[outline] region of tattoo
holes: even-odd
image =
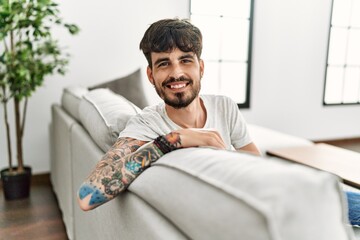
[[[155,139],[154,142],[154,143],[159,150],[164,154],[175,150],[181,147],[181,143],[180,134],[178,133],[172,133],[172,132],[164,136],[160,136]]]
[[[123,139],[119,139],[113,146],[104,156],[90,175],[87,182],[82,185],[79,191],[79,198],[83,200],[86,196],[91,195],[89,205],[99,205],[111,199],[126,189],[138,175],[142,173],[153,162],[160,158],[164,154],[152,143],[150,143],[137,152],[138,148],[147,142],[125,138]]]
[[[102,193],[99,189],[94,186],[92,186],[87,184],[83,184],[80,189],[79,192],[79,198],[82,199],[83,199],[90,194],[92,194],[89,203],[89,205],[93,205],[102,203],[108,200],[104,193]]]
[[[124,187],[124,185],[121,180],[122,179],[122,175],[119,171],[115,171],[111,178],[106,177],[101,180],[101,184],[106,188],[104,189],[106,194],[114,196],[119,194],[120,192]]]
[[[136,151],[139,148],[146,143],[145,141],[135,140],[137,139],[125,138],[119,138],[116,142],[106,154],[104,157],[105,158],[111,158],[114,160],[120,159],[121,158]]]
[[[166,140],[172,145],[172,147],[177,149],[181,147],[181,143],[180,134],[178,133],[174,133],[172,132],[166,135],[165,136]]]

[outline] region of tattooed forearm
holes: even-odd
[[[125,138],[120,138],[111,148],[106,154],[104,157],[105,158],[111,158],[114,160],[116,160],[134,152],[139,148],[146,143],[145,141],[135,140],[137,139]]]
[[[91,209],[99,205],[112,199],[126,189],[136,177],[144,171],[150,164],[158,159],[164,154],[158,147],[151,142],[141,147],[141,149],[138,148],[145,143],[143,141],[142,144],[133,145],[131,150],[122,148],[123,149],[117,149],[115,144],[112,148],[103,158],[80,188],[79,193],[80,205],[85,210]],[[82,204],[86,204],[84,208]],[[125,153],[130,152],[130,155]],[[137,148],[138,151],[134,152]]]

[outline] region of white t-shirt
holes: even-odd
[[[216,129],[220,134],[228,149],[238,149],[252,142],[251,141],[246,125],[246,123],[241,114],[236,103],[228,97],[216,95],[202,95],[201,98],[202,99],[207,112],[207,117],[204,129]],[[120,133],[119,137],[128,137],[144,141],[151,141],[158,137],[158,136],[165,135],[175,130],[181,129],[181,127],[174,123],[168,116],[165,109],[165,103],[162,102],[158,105],[147,107],[140,113],[130,119],[127,124],[124,130]]]

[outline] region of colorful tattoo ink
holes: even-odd
[[[179,133],[171,133],[164,136],[159,136],[153,143],[143,144],[146,142],[126,138],[118,140],[111,149],[104,155],[103,159],[99,162],[94,170],[88,178],[88,182],[82,185],[79,190],[79,197],[81,200],[90,195],[89,206],[99,205],[108,201],[122,192],[132,183],[135,178],[154,162],[166,153],[174,150],[180,148],[181,144]]]
[[[154,143],[159,150],[164,154],[173,151],[177,149],[181,146],[181,141],[180,137],[178,133],[169,133],[169,134],[162,136],[157,137],[154,141]]]

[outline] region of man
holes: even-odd
[[[246,124],[237,108],[237,104],[228,98],[221,96],[199,96],[201,81],[204,71],[204,63],[201,59],[202,43],[202,36],[199,29],[186,20],[172,19],[166,19],[155,22],[147,29],[140,44],[140,48],[143,52],[148,62],[147,73],[148,79],[164,102],[156,106],[145,108],[142,113],[130,119],[126,127],[110,150],[105,154],[92,173],[80,187],[78,197],[80,207],[84,210],[90,210],[112,199],[127,188],[132,181],[145,169],[152,163],[168,152],[181,148],[205,146],[221,149],[230,149],[249,152],[260,156],[259,150],[251,140],[247,130]]]

